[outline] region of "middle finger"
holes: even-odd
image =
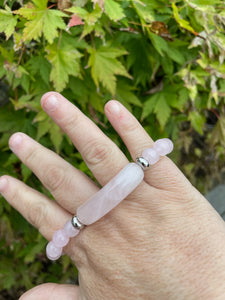
[[[127,159],[120,149],[87,117],[76,107],[61,95],[55,92],[48,92],[42,98],[41,103],[43,108],[48,114],[65,132],[70,138],[79,152],[80,152],[84,160],[91,171],[100,184],[104,185],[128,163]]]

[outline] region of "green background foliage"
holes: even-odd
[[[0,175],[7,174],[14,176],[36,189],[51,197],[49,193],[25,165],[9,150],[8,141],[11,134],[16,131],[25,132],[45,146],[55,151],[72,164],[93,177],[67,137],[50,119],[41,109],[40,98],[46,92],[52,90],[60,92],[97,123],[108,136],[129,156],[122,142],[113,130],[103,113],[104,104],[114,97],[127,107],[140,121],[152,138],[171,137],[175,143],[175,150],[171,157],[200,191],[205,193],[224,167],[225,125],[225,34],[225,5],[223,0],[186,0],[182,1],[148,0],[100,0],[50,1],[44,0],[20,1],[12,0],[6,1],[0,0],[0,90]],[[46,244],[44,238],[1,198],[0,205],[0,279],[1,299],[15,299],[22,291],[42,282],[75,282],[77,274],[66,255],[58,263],[49,263],[46,258],[44,249]],[[70,20],[74,20],[75,26],[69,27]]]

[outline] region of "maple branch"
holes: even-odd
[[[152,25],[150,24],[141,24],[136,22],[130,21],[128,23],[140,26],[146,27],[150,27]]]
[[[25,45],[23,45],[21,51],[18,61],[16,66],[17,68],[20,64],[25,51]]]
[[[94,49],[96,49],[94,39],[92,33],[90,35],[92,44]]]
[[[47,8],[47,9],[51,9],[51,8],[56,6],[56,4],[53,4],[48,7]]]
[[[95,122],[103,127],[103,128],[108,129],[108,126],[101,121],[98,117],[95,110],[91,104],[89,103],[88,107],[89,111],[90,114],[92,118]]]
[[[14,89],[15,93],[15,102],[18,102],[18,93],[17,88]]]
[[[16,65],[16,69],[17,69],[21,62],[23,55],[25,51],[25,45],[23,45],[21,49],[21,51],[18,61]],[[15,98],[16,103],[18,101],[17,92],[17,88],[13,88],[13,91],[15,91],[15,95],[16,99]],[[15,71],[12,78],[12,80],[11,85],[13,86],[15,79]]]
[[[218,112],[217,114],[217,111],[215,109],[211,108],[210,111],[212,111],[217,118],[220,119],[220,116]]]

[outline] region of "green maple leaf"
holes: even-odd
[[[203,133],[204,126],[206,121],[205,116],[201,115],[199,112],[195,111],[191,111],[189,114],[188,118],[191,123],[191,124],[196,131],[200,134],[202,135],[204,132]]]
[[[59,48],[57,42],[47,46],[46,49],[48,53],[46,57],[50,62],[52,65],[52,69],[50,75],[50,80],[53,81],[54,86],[57,91],[60,92],[64,89],[69,79],[69,75],[78,76],[80,73],[80,67],[79,62],[82,55],[72,46],[63,42],[63,40],[62,40]]]
[[[62,29],[66,29],[66,25],[62,19],[62,17],[67,17],[67,15],[62,12],[58,10],[50,9],[47,8],[47,4],[48,0],[33,0],[34,6],[31,2],[26,5],[18,10],[14,11],[14,13],[18,14],[29,21],[25,23],[25,27],[23,33],[23,39],[26,40],[33,40],[31,39],[37,40],[43,34],[49,43],[53,42],[54,38],[58,36],[58,28]]]
[[[110,48],[106,46],[103,46],[98,49],[89,48],[88,51],[90,54],[88,65],[91,67],[91,71],[92,77],[97,87],[99,87],[99,82],[101,82],[104,87],[110,92],[114,95],[116,90],[116,75],[121,75],[130,78],[132,78],[128,73],[125,68],[120,61],[115,58],[127,54],[127,51],[115,48]]]
[[[155,16],[154,9],[157,8],[157,1],[147,1],[149,0],[136,1],[132,0],[131,2],[137,13],[139,17],[147,22],[151,22],[155,20]]]
[[[4,32],[6,36],[7,40],[11,36],[15,29],[15,27],[17,23],[17,17],[14,17],[12,13],[8,7],[6,5],[6,10],[0,9],[0,32]]]
[[[50,138],[55,148],[57,153],[59,153],[60,150],[60,146],[63,140],[63,133],[59,126],[55,123],[53,121],[52,125],[49,130],[50,136]]]
[[[223,116],[221,116],[218,120],[212,132],[211,136],[209,140],[210,144],[214,146],[217,144],[221,144],[224,148],[225,146],[225,117]]]
[[[166,124],[171,113],[171,109],[167,101],[167,93],[164,91],[162,91],[150,96],[144,104],[142,118],[142,120],[147,117],[150,113],[154,112],[155,113],[161,127],[164,128]]]
[[[183,28],[195,34],[196,34],[195,30],[193,29],[188,21],[183,19],[179,16],[178,8],[174,2],[173,1],[172,6],[174,17],[178,24]]]
[[[105,1],[105,12],[111,20],[116,21],[117,21],[125,17],[125,15],[122,8],[120,4],[119,4],[113,0],[109,0]]]
[[[154,110],[154,111],[156,114],[158,121],[163,129],[170,115],[171,111],[171,109],[169,105],[168,104],[167,99],[167,95],[164,93],[158,93],[158,98],[155,105]]]
[[[133,104],[137,106],[142,107],[142,104],[138,97],[132,92],[135,88],[133,86],[129,85],[125,82],[123,80],[119,80],[116,91],[116,99],[122,103],[125,104]]]

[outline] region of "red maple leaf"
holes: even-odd
[[[70,20],[69,19],[68,28],[79,25],[84,25],[84,23],[80,17],[74,14],[73,14]]]

